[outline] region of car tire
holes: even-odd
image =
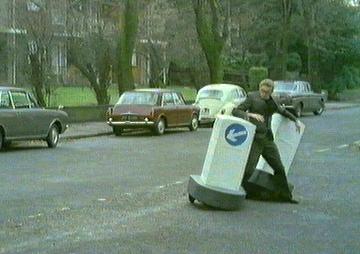
[[[294,113],[296,117],[301,117],[302,115],[302,108],[303,108],[301,103],[297,104],[297,105],[294,110]]]
[[[113,132],[115,136],[121,136],[123,132],[123,129],[117,126],[113,126]]]
[[[3,147],[4,145],[4,137],[2,132],[0,129],[0,151]]]
[[[5,149],[10,147],[11,145],[11,141],[7,141],[3,139],[2,146],[2,148],[6,148]]]
[[[49,130],[48,135],[46,139],[47,144],[49,148],[55,148],[57,146],[59,139],[59,132],[58,128],[55,124],[51,126]]]
[[[162,118],[162,117],[158,119],[155,124],[154,129],[154,133],[157,135],[163,135],[165,131],[166,126],[164,118]]]
[[[324,112],[325,108],[325,104],[322,100],[320,103],[320,108],[312,113],[314,113],[314,115],[320,115]]]
[[[198,117],[197,115],[193,115],[191,121],[190,125],[189,126],[190,131],[195,131],[197,130],[199,126],[199,122]]]

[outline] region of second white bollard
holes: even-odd
[[[296,129],[294,122],[284,117],[279,114],[274,114],[272,118],[271,126],[274,137],[274,141],[279,151],[280,156],[285,169],[285,173],[288,175],[289,170],[294,158],[302,137],[305,129],[305,125],[301,122],[300,134]],[[271,178],[273,174],[273,170],[261,155],[255,171],[249,180],[253,184],[270,191],[274,191],[276,187],[273,184]]]

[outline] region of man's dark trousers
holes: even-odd
[[[289,188],[285,171],[284,167],[281,161],[280,155],[277,147],[274,142],[272,137],[267,136],[260,138],[255,137],[250,152],[245,171],[242,184],[246,191],[247,182],[253,173],[255,169],[261,154],[274,171],[274,178],[273,178],[275,186],[277,186],[279,191],[283,196],[287,196],[291,197],[291,192]]]

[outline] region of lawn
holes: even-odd
[[[51,96],[50,105],[52,107],[57,107],[58,105],[69,106],[82,106],[97,105],[96,96],[92,89],[88,87],[59,87],[55,90],[54,90]],[[186,87],[167,87],[167,88],[176,90],[182,93],[186,101],[194,101],[196,96],[196,91],[194,88]],[[118,99],[118,94],[117,87],[110,87],[108,91],[110,96],[110,104],[115,104]]]

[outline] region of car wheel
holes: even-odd
[[[191,122],[189,127],[190,131],[196,131],[199,126],[199,121],[197,115],[193,115],[191,121]]]
[[[300,102],[295,108],[294,112],[296,117],[301,117],[302,113],[302,105]]]
[[[314,115],[320,115],[324,112],[325,108],[325,104],[322,100],[320,103],[320,108],[312,113],[316,114]]]
[[[114,126],[113,128],[113,132],[115,135],[116,136],[121,136],[122,132],[123,132],[122,128],[118,127],[119,126]]]
[[[156,135],[160,135],[164,134],[166,125],[165,122],[164,118],[159,118],[156,122],[154,127],[154,131]]]
[[[194,203],[195,202],[195,198],[189,194],[188,197],[188,198],[190,202],[190,203]]]
[[[59,139],[59,131],[57,126],[56,125],[52,125],[50,128],[48,135],[46,139],[47,144],[49,148],[55,148],[57,146]]]
[[[11,141],[9,141],[3,140],[2,147],[5,148],[9,148],[11,145]]]

